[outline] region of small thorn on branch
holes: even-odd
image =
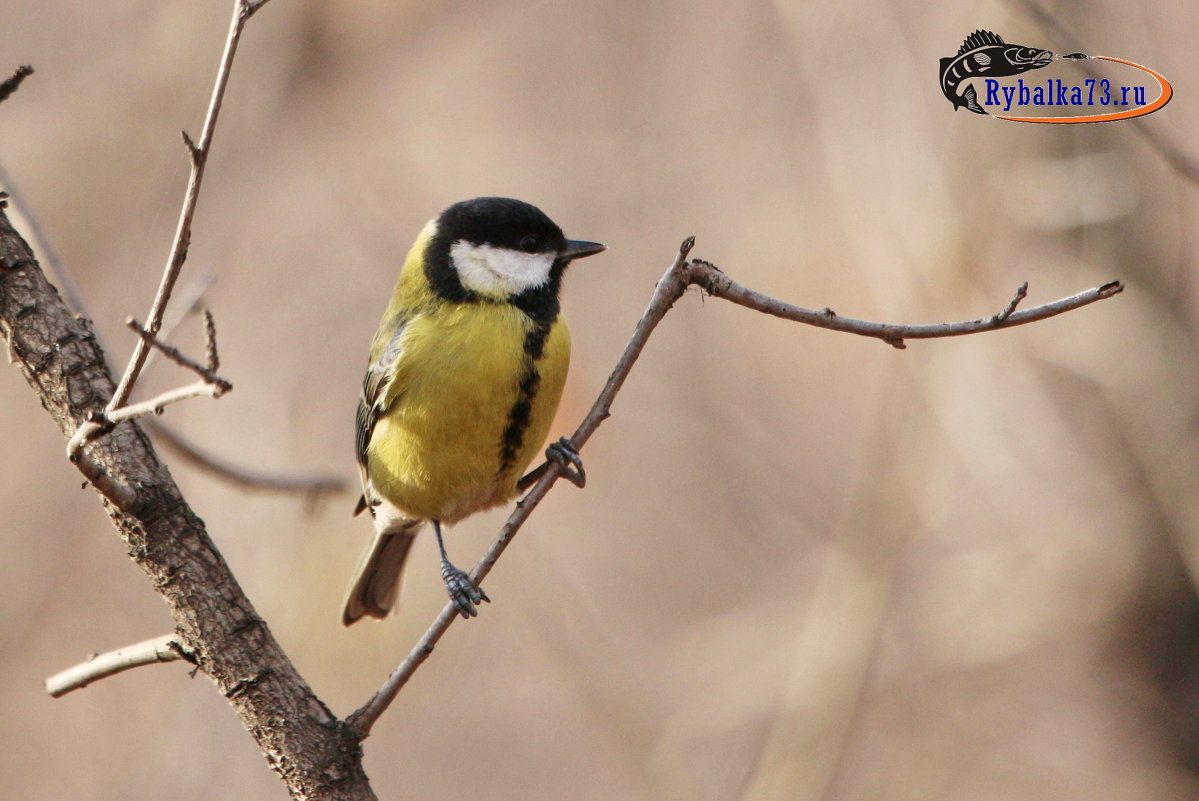
[[[30,65],[22,65],[16,69],[12,75],[0,83],[0,102],[4,101],[16,91],[24,80],[35,71]]]
[[[198,168],[203,160],[204,154],[187,132],[188,131],[182,130],[181,135],[188,152],[190,160],[193,166]]]
[[[1021,301],[1027,296],[1028,282],[1026,281],[1019,286],[1014,295],[1007,305],[1003,310],[992,317],[993,324],[999,325],[1006,321],[1015,310]]]

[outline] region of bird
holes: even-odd
[[[561,396],[569,364],[570,335],[560,309],[559,292],[564,273],[572,261],[605,251],[603,243],[566,239],[560,227],[536,206],[511,198],[481,197],[452,204],[424,226],[404,261],[393,294],[374,337],[356,415],[356,455],[364,489],[354,514],[370,511],[375,533],[357,568],[344,605],[342,621],[346,627],[365,617],[384,618],[396,607],[402,570],[415,536],[426,523],[433,525],[441,560],[441,577],[459,615],[475,617],[479,603],[490,600],[448,557],[441,529],[480,511],[506,503],[540,476],[552,461],[563,465],[563,474],[580,486],[586,477],[576,449],[563,437],[545,450],[547,462],[521,478],[545,442]]]

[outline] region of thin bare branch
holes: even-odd
[[[578,451],[610,413],[610,406],[643,349],[651,333],[687,286],[685,261],[695,241],[690,236],[682,244],[673,262],[657,285],[654,293],[626,348],[591,409],[572,437],[573,448]],[[431,654],[436,644],[459,615],[455,603],[449,602],[419,641],[377,692],[360,708],[347,718],[347,724],[360,739],[367,739],[374,724],[391,703],[412,675]],[[471,581],[477,586],[484,579],[523,524],[563,473],[562,462],[551,459],[539,469],[541,476],[529,492],[521,499],[486,553],[470,574]]]
[[[221,478],[246,489],[270,491],[301,492],[315,496],[343,491],[347,483],[344,478],[328,474],[289,473],[278,471],[254,470],[233,463],[196,445],[171,428],[158,424],[158,420],[147,420],[142,423],[151,431],[156,441],[160,441],[186,460]]]
[[[22,65],[16,69],[12,75],[0,83],[0,102],[2,102],[14,93],[25,79],[34,72],[32,66],[26,65]]]
[[[164,392],[151,399],[109,410],[94,411],[69,439],[67,447],[68,458],[73,462],[77,462],[83,446],[96,432],[107,431],[119,422],[153,414],[161,415],[166,405],[197,397],[210,397],[215,399],[232,390],[232,384],[207,367],[198,363],[143,329],[135,319],[129,318],[125,322],[142,340],[174,362],[198,374],[202,380],[198,382]]]
[[[611,406],[654,329],[690,285],[697,285],[712,295],[761,312],[812,325],[881,339],[901,349],[905,338],[926,338],[962,335],[1018,325],[1049,317],[1118,294],[1123,288],[1119,281],[1049,304],[1020,312],[1014,310],[1026,294],[1027,282],[1020,287],[1005,308],[993,316],[965,322],[917,326],[876,323],[841,317],[830,309],[816,311],[788,304],[738,285],[712,264],[699,260],[686,261],[695,241],[691,236],[682,243],[674,261],[657,284],[653,296],[621,356],[592,407],[571,438],[574,451],[579,451],[610,413]],[[345,721],[360,740],[368,737],[372,728],[416,670],[428,659],[440,639],[459,616],[455,603],[447,603],[419,641],[376,693]],[[551,458],[534,471],[538,480],[520,501],[470,576],[477,586],[490,571],[511,540],[565,470],[562,461]]]
[[[166,391],[149,399],[122,407],[106,415],[106,423],[110,425],[148,415],[161,415],[166,406],[189,399],[200,397],[216,398],[225,393],[220,384],[199,381],[175,389]]]
[[[315,497],[342,491],[347,484],[343,478],[327,474],[290,473],[255,469],[239,465],[199,447],[157,419],[146,419],[141,423],[154,437],[195,466],[243,488],[257,490],[306,493]],[[61,260],[35,214],[24,199],[12,177],[0,162],[0,186],[7,188],[7,194],[27,225],[38,249],[55,278],[55,283],[69,306],[78,313],[88,317],[88,310],[71,272]],[[161,337],[168,337],[196,307],[216,278],[216,273],[209,268],[190,281],[177,293],[159,332]],[[11,340],[7,346],[9,364],[16,360]],[[157,352],[152,350],[143,369],[149,366]]]
[[[224,50],[199,141],[194,143],[184,132],[184,138],[191,163],[190,177],[169,257],[145,329],[151,334],[157,334],[174,287],[186,258],[191,236],[191,226],[214,133],[233,62],[244,26],[249,18],[266,0],[251,4],[248,0],[238,0],[231,21]],[[125,404],[142,369],[150,349],[149,343],[143,339],[138,342],[128,365],[107,408],[109,413]]]
[[[45,682],[46,691],[53,697],[57,698],[75,690],[81,689],[94,682],[136,667],[152,664],[175,661],[183,658],[175,633],[171,633],[102,654],[95,654],[86,661],[51,676]]]
[[[189,180],[171,249],[145,329],[151,334],[157,334],[161,327],[164,313],[187,255],[191,234],[191,227],[211,145],[233,62],[245,23],[266,1],[237,0],[199,141],[195,143],[184,131],[183,136],[191,164]],[[126,403],[151,351],[150,343],[142,337],[135,345],[134,352],[105,411],[110,414]],[[108,428],[102,422],[90,420],[84,422],[68,444],[68,458],[73,462],[78,461],[80,445]]]
[[[700,286],[709,294],[767,314],[819,327],[880,339],[898,348],[903,348],[905,339],[924,339],[967,335],[1017,326],[1045,319],[1113,296],[1123,291],[1124,286],[1117,280],[1053,302],[1020,311],[1004,311],[993,316],[958,322],[916,325],[880,323],[839,316],[829,308],[818,311],[789,304],[749,289],[737,283],[713,265],[699,260],[689,262],[689,282]]]
[[[185,355],[176,348],[160,340],[146,330],[133,318],[127,318],[126,325],[150,345],[178,364],[196,373],[208,383],[217,386],[220,391],[214,398],[232,389],[231,383],[215,374],[214,370],[193,360]],[[215,328],[211,326],[211,318],[209,314],[207,320],[209,326],[206,332],[212,339],[207,345],[206,349],[211,355],[215,355]]]
[[[201,448],[157,419],[146,419],[141,423],[154,437],[196,467],[246,489],[257,490],[306,493],[313,496],[343,491],[347,483],[343,478],[327,474],[290,473],[262,470],[242,466]],[[61,260],[36,215],[24,199],[12,177],[0,162],[0,182],[28,227],[37,249],[55,277],[55,283],[69,306],[78,313],[88,317],[88,310],[71,272]],[[199,303],[216,278],[216,273],[209,268],[195,277],[178,293],[163,322],[160,335],[168,337]],[[11,340],[7,345],[9,364],[15,361]],[[152,350],[143,369],[149,366],[157,352]]]
[[[165,315],[157,336],[160,340],[165,341],[172,339],[175,332],[190,315],[199,309],[205,295],[216,279],[216,272],[209,267],[187,282],[181,289],[177,289],[173,297],[173,302]],[[151,350],[142,369],[143,374],[151,367],[158,351]]]
[[[246,20],[263,7],[270,0],[247,0],[242,5],[243,8],[242,13]]]
[[[262,470],[241,466],[192,444],[183,436],[157,420],[144,420],[143,425],[158,439],[195,466],[244,488],[258,490],[308,493],[315,496],[342,491],[347,483],[343,478],[327,474],[307,474]],[[67,269],[12,176],[0,161],[0,183],[23,218],[45,264],[55,276],[55,283],[71,308],[80,314],[88,315],[87,306],[71,272]],[[176,301],[164,318],[159,334],[165,337],[194,309],[215,279],[214,271],[206,270],[174,297]],[[249,4],[251,15],[262,7],[267,0]],[[143,365],[143,371],[153,359],[156,351],[150,350]],[[195,143],[184,133],[190,156]],[[15,358],[10,341],[7,346],[9,363]],[[214,373],[219,367],[219,361],[214,364],[210,359],[209,367]],[[86,424],[91,429],[100,430],[101,424]]]
[[[186,148],[193,169],[199,169],[204,159],[204,154],[199,148],[185,129],[179,132]]]

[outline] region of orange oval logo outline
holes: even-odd
[[[1147,115],[1164,107],[1171,100],[1173,92],[1171,84],[1160,74],[1149,68],[1131,61],[1112,57],[1092,56],[1092,60],[1103,60],[1123,64],[1143,71],[1151,75],[1158,81],[1161,92],[1155,101],[1145,106],[1124,111],[1104,114],[1063,117],[1026,117],[993,115],[998,119],[1030,123],[1068,124],[1109,122],[1134,118]]]

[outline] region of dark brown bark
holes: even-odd
[[[303,799],[375,799],[362,766],[359,740],[312,692],[252,606],[142,430],[134,422],[124,422],[84,446],[78,467],[99,492],[130,554],[168,605],[184,655],[215,682],[294,796]],[[44,275],[30,249],[0,207],[0,332],[8,339],[10,359],[17,363],[66,438],[90,415],[104,408],[115,387],[89,320],[73,315]]]

